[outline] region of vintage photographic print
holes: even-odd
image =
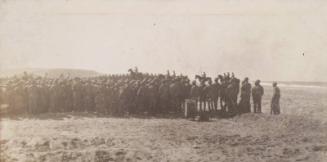
[[[327,162],[327,1],[321,0],[0,0],[0,162]]]

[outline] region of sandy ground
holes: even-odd
[[[266,93],[264,101],[264,114],[246,114],[229,119],[213,119],[209,122],[195,122],[180,118],[169,119],[165,118],[121,118],[103,117],[87,114],[47,114],[31,117],[1,118],[0,141],[1,145],[0,152],[1,161],[51,161],[55,162],[62,161],[151,161],[226,161],[230,162],[239,161],[269,161],[273,162],[302,161],[323,162],[327,160],[327,89],[316,89],[282,88],[282,115],[276,116],[269,115],[269,99],[271,95],[271,90],[266,88]]]

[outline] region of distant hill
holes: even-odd
[[[68,69],[60,68],[52,69],[34,68],[24,68],[22,69],[9,69],[1,70],[0,73],[0,77],[10,77],[15,75],[18,76],[23,75],[24,72],[28,72],[27,73],[39,76],[43,76],[47,75],[49,77],[58,77],[62,74],[66,76],[68,75],[72,77],[92,77],[97,76],[102,74],[92,70],[73,69]]]

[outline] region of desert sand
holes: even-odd
[[[263,103],[263,114],[246,114],[227,119],[211,118],[210,122],[197,122],[175,117],[167,118],[150,117],[146,118],[136,117],[128,117],[118,118],[103,116],[99,116],[95,114],[45,114],[33,116],[6,117],[1,119],[0,144],[1,161],[50,161],[54,162],[63,161],[132,161],[177,161],[224,161],[228,162],[241,161],[249,162],[258,161],[283,162],[290,161],[322,161],[327,161],[327,88],[317,88],[281,87],[282,93],[281,104],[282,114],[277,116],[269,115],[270,109],[271,87],[265,87],[265,95]]]

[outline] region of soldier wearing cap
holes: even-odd
[[[92,113],[94,112],[95,104],[95,92],[94,94],[95,88],[91,80],[89,80],[85,86],[85,107],[87,112],[92,112]]]
[[[83,100],[83,86],[80,79],[79,78],[75,78],[73,82],[72,89],[73,94],[72,95],[73,101],[72,99],[73,105],[72,104],[73,108],[74,113],[75,112],[82,111],[83,109],[83,104],[82,106]]]
[[[105,96],[105,90],[103,86],[101,85],[96,85],[95,88],[95,93],[96,91],[94,100],[95,106],[95,111],[100,114],[106,114]]]
[[[280,96],[280,90],[278,86],[277,87],[277,82],[273,82],[273,94],[271,102],[271,114],[277,115],[280,114],[280,102],[279,104]]]
[[[252,89],[252,95],[253,101],[254,113],[259,113],[263,112],[261,110],[261,103],[262,97],[264,94],[264,90],[263,88],[260,84],[260,80],[258,80],[255,82],[255,86]]]
[[[28,93],[28,103],[29,113],[34,114],[38,113],[39,109],[39,103],[38,105],[39,97],[39,91],[37,86],[34,80],[33,81],[30,86],[29,86],[27,91]]]
[[[250,98],[251,94],[251,83],[250,85],[249,80],[247,77],[243,80],[241,90],[241,97],[240,95],[241,99],[239,105],[239,113],[247,113],[251,112]]]
[[[218,81],[218,78],[215,78],[214,82],[211,87],[210,89],[211,93],[212,103],[213,101],[213,106],[216,112],[218,109],[218,100],[220,92],[220,85]]]
[[[169,85],[168,80],[164,79],[161,83],[159,87],[159,112],[167,112],[169,105],[170,96],[169,93]]]

